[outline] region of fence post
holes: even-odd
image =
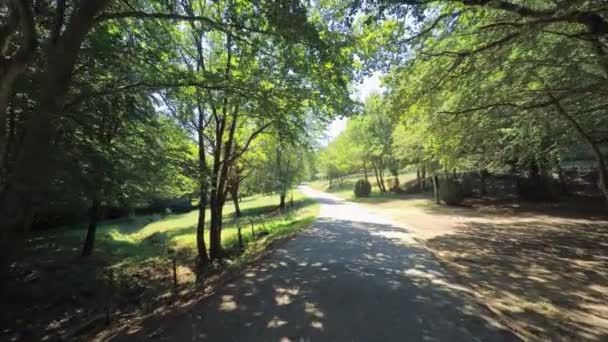
[[[173,280],[173,287],[174,293],[177,293],[178,280],[177,277],[177,268],[176,261],[175,250],[171,248],[169,248],[168,251],[168,253],[172,260]]]
[[[109,325],[111,322],[111,315],[112,299],[114,287],[114,277],[113,272],[110,268],[107,283],[107,291],[105,316],[106,325]]]
[[[239,248],[242,249],[243,247],[243,242],[241,230],[241,224],[237,222],[237,226],[238,242]]]

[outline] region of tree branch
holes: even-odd
[[[500,107],[507,107],[519,109],[524,110],[541,108],[551,106],[555,103],[553,100],[549,101],[527,104],[521,104],[509,102],[504,102],[494,103],[466,109],[458,111],[442,111],[437,113],[441,114],[458,115],[463,114],[485,110],[488,110]]]
[[[435,53],[422,52],[420,53],[428,56],[435,57],[449,55],[459,57],[465,57],[473,55],[496,47],[502,44],[514,39],[520,35],[520,32],[515,32],[507,35],[497,40],[487,44],[471,50],[457,51],[443,51]]]
[[[85,93],[82,93],[73,100],[65,105],[65,108],[71,108],[91,98],[111,95],[129,90],[138,89],[159,90],[164,89],[186,87],[194,87],[212,90],[218,90],[234,88],[237,89],[240,87],[234,86],[227,86],[219,84],[214,85],[210,85],[207,83],[190,81],[186,82],[156,82],[140,81],[133,83],[124,85],[98,91]]]
[[[429,33],[435,29],[444,19],[456,17],[465,11],[459,11],[454,13],[445,13],[440,15],[429,25],[424,29],[418,33],[412,36],[399,41],[394,44],[406,44],[411,42]]]
[[[64,23],[65,9],[65,0],[57,0],[57,4],[56,15],[54,26],[51,33],[51,37],[50,41],[54,44],[56,43],[61,33],[61,29],[62,29]]]
[[[519,4],[500,0],[456,0],[466,5],[481,6],[489,7],[517,14],[523,17],[535,18],[540,22],[548,23],[559,22],[577,23],[586,26],[591,33],[596,34],[608,34],[608,21],[598,14],[593,12],[576,10],[562,14],[559,8],[544,10],[539,10]]]
[[[126,12],[108,13],[103,13],[96,17],[96,23],[112,20],[133,19],[145,19],[166,20],[200,22],[204,23],[216,29],[224,32],[228,32],[232,29],[234,29],[263,34],[277,36],[281,36],[278,33],[235,24],[230,24],[216,21],[208,17],[193,15],[189,15],[173,13],[152,13],[141,11],[124,11]]]
[[[37,45],[36,29],[35,26],[32,8],[31,1],[27,0],[16,0],[16,4],[19,14],[19,20],[22,32],[22,44],[14,57],[15,61],[23,66],[30,60]]]
[[[272,123],[273,122],[268,122],[270,123],[265,124],[260,127],[249,136],[244,146],[239,152],[234,154],[229,160],[229,162],[232,162],[237,159],[247,151],[251,143],[255,138],[269,127]]]

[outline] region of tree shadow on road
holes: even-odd
[[[455,234],[440,236],[427,241],[427,245],[442,257],[459,276],[462,281],[475,287],[484,298],[503,314],[513,320],[517,326],[531,337],[552,340],[608,340],[608,224],[604,221],[548,221],[539,219],[507,222],[467,222],[461,225]]]
[[[378,341],[431,340],[467,341],[476,340],[509,341],[517,339],[511,333],[499,327],[488,312],[468,302],[462,289],[452,284],[436,261],[424,249],[412,245],[404,246],[404,236],[408,232],[402,228],[389,225],[324,218],[319,220],[308,230],[276,251],[257,265],[247,268],[241,276],[215,290],[215,294],[205,301],[198,303],[184,311],[163,313],[148,318],[126,333],[116,336],[115,340],[130,340],[157,339],[161,340],[258,341],[314,341],[321,340]]]

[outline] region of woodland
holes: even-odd
[[[361,180],[356,195],[420,193],[433,188],[437,203],[460,206],[466,197],[489,195],[526,201],[559,201],[564,198],[584,198],[606,209],[608,190],[608,4],[599,0],[391,0],[349,1],[327,0],[3,0],[0,4],[0,263],[4,334],[27,340],[51,336],[66,339],[101,327],[119,312],[143,314],[171,301],[158,293],[177,292],[178,276],[188,273],[190,296],[239,262],[250,262],[274,240],[295,233],[311,222],[318,208],[295,188],[301,182],[323,178],[336,188],[348,176]],[[360,101],[353,94],[355,85],[374,74],[380,74],[382,90]],[[349,118],[345,130],[325,144],[325,127],[337,118]],[[132,292],[145,293],[134,304]],[[411,179],[399,181],[403,172],[410,172]]]

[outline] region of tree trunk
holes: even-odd
[[[205,221],[206,217],[207,197],[207,191],[206,184],[204,180],[201,181],[199,196],[199,209],[197,226],[196,231],[197,248],[198,256],[198,265],[201,269],[207,265],[209,261],[209,258],[207,254],[207,249],[205,241]]]
[[[208,169],[206,161],[204,126],[205,127],[203,112],[200,97],[197,99],[198,113],[197,117],[198,121],[198,145],[199,149],[198,160],[199,194],[199,213],[196,231],[196,235],[198,258],[198,267],[201,271],[209,262],[205,240],[205,228],[208,188],[207,178],[208,176]]]
[[[17,149],[17,143],[18,139],[17,134],[17,125],[19,124],[14,106],[12,106],[8,116],[6,135],[4,143],[0,142],[0,146],[4,145],[4,150],[0,159],[0,194],[2,194],[8,176],[11,172]],[[0,138],[1,141],[4,138]]]
[[[422,191],[425,191],[426,189],[426,166],[424,165],[423,164],[421,172],[422,184]]]
[[[66,95],[70,85],[73,69],[80,50],[80,46],[94,23],[94,17],[105,8],[109,0],[99,0],[95,1],[83,1],[80,6],[75,10],[61,36],[56,42],[50,43],[46,50],[46,64],[40,83],[40,106],[37,114],[28,116],[24,138],[12,173],[0,198],[0,233],[4,239],[8,231],[16,231],[22,227],[27,215],[25,209],[28,203],[37,201],[44,188],[48,185],[49,172],[49,157],[52,151],[51,144],[55,131],[54,126],[57,118],[61,115]]]
[[[211,215],[210,260],[222,259],[223,255],[221,241],[223,210],[228,191],[227,185],[228,177],[228,170],[232,165],[231,158],[233,157],[232,152],[236,127],[238,111],[238,106],[236,106],[232,115],[232,121],[230,124],[228,136],[224,138],[224,131],[228,109],[227,98],[224,101],[223,117],[220,121],[220,126],[216,130],[216,148],[214,152],[214,161],[212,181],[213,187],[210,198]],[[219,148],[225,139],[224,149]]]
[[[234,182],[237,183],[230,186],[230,192],[233,203],[234,204],[235,214],[236,217],[240,217],[242,216],[239,203],[239,197],[238,193],[239,191],[238,187],[238,183]]]
[[[599,147],[596,143],[591,140],[587,141],[591,148],[597,163],[599,178],[598,182],[598,186],[602,193],[608,205],[608,173],[606,163],[604,158]]]
[[[421,173],[421,172],[420,168],[417,169],[416,177],[417,183],[417,187],[422,191]]]
[[[368,180],[368,176],[367,163],[365,160],[363,163],[364,173],[364,177],[367,182]]]
[[[568,114],[559,101],[553,94],[549,93],[551,99],[559,114],[569,122],[581,137],[589,146],[595,158],[598,165],[598,171],[599,177],[598,186],[603,195],[607,205],[608,205],[608,172],[606,163],[598,144],[593,139],[572,116]]]
[[[382,187],[382,192],[387,192],[384,179],[384,164],[380,161],[378,169],[378,171],[380,179],[380,183]]]
[[[376,180],[377,184],[378,187],[380,192],[384,192],[381,181],[380,181],[378,169],[376,163],[372,163]]]
[[[434,195],[434,199],[436,204],[440,204],[439,193],[438,175],[433,175],[432,178],[433,187]]]
[[[211,218],[210,231],[210,260],[216,260],[222,258],[221,233],[221,219],[222,212],[218,207],[219,205],[216,200],[212,200],[210,203]],[[212,199],[214,196],[212,193]]]
[[[569,192],[568,189],[566,178],[564,174],[563,170],[559,162],[560,161],[557,161],[556,166],[558,176],[559,184],[560,182],[561,193],[564,195],[568,195]]]
[[[207,254],[207,250],[205,240],[205,227],[207,196],[207,192],[205,188],[201,188],[200,193],[199,213],[196,231],[197,247],[199,267],[203,267],[208,264],[209,258]]]
[[[281,193],[280,196],[280,200],[279,209],[282,211],[284,211],[286,207],[286,195],[285,193]]]
[[[94,247],[95,239],[97,224],[99,216],[100,202],[100,197],[97,192],[92,199],[92,204],[89,211],[89,222],[88,226],[85,240],[81,256],[89,256],[92,254]]]
[[[37,46],[36,27],[32,1],[14,1],[13,6],[8,5],[8,11],[6,19],[9,22],[16,18],[14,26],[7,23],[2,27],[5,31],[0,42],[0,166],[3,166],[8,147],[7,142],[7,111],[11,97],[13,93],[13,86],[19,75],[24,72],[33,59]],[[20,42],[13,42],[18,48],[10,57],[5,55],[11,42],[11,38],[16,37],[17,26],[19,26],[20,38]]]
[[[393,191],[399,191],[400,182],[399,180],[398,173],[394,173],[394,178]]]
[[[4,167],[9,152],[8,135],[8,120],[7,111],[10,97],[12,93],[13,85],[15,77],[11,77],[11,75],[2,75],[0,78],[0,167],[2,167],[0,176],[4,176],[5,172]],[[2,58],[1,54],[0,58]]]
[[[33,202],[33,198],[38,198],[47,184],[49,173],[47,160],[51,150],[51,139],[53,132],[50,121],[50,110],[43,107],[39,113],[29,120],[23,143],[13,171],[0,198],[0,229],[4,232],[10,230],[19,231],[19,227],[23,227],[26,220],[28,205]]]

